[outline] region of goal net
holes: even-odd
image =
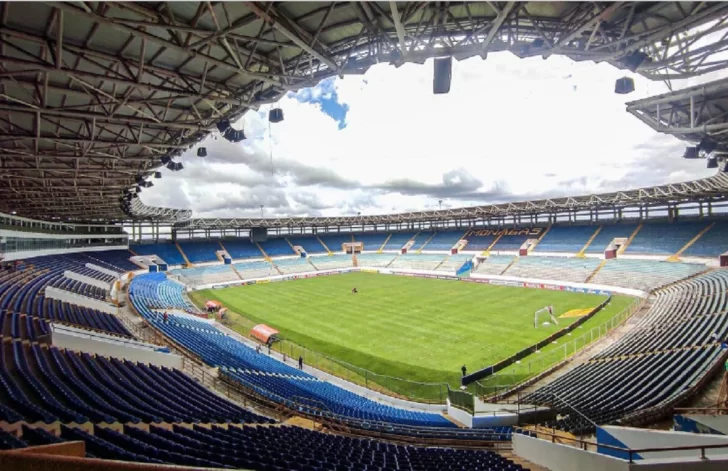
[[[534,328],[538,328],[539,324],[539,318],[543,318],[544,316],[548,316],[553,323],[557,325],[559,324],[558,321],[554,315],[554,310],[552,305],[550,305],[538,310],[534,312]],[[548,321],[543,324],[547,325]]]

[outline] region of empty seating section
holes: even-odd
[[[650,254],[673,255],[698,234],[703,229],[707,226],[707,223],[645,223],[625,251],[628,254],[637,254],[639,253]]]
[[[429,240],[434,234],[434,232],[418,232],[415,238],[415,243],[408,250],[415,251],[420,250]]]
[[[491,250],[494,251],[518,251],[525,242],[529,239],[536,239],[539,237],[535,235],[523,234],[517,234],[511,235],[505,234],[500,237]]]
[[[265,242],[261,242],[260,244],[262,248],[267,255],[271,257],[278,256],[289,256],[295,254],[292,248],[287,241],[283,238],[271,238]]]
[[[517,262],[512,265],[505,274],[509,276],[547,280],[556,280],[583,283],[591,275],[601,262],[601,259],[586,258],[582,259],[576,258],[554,257],[527,256],[525,257],[520,257]]]
[[[136,309],[158,329],[188,350],[198,355],[209,365],[219,367],[227,375],[273,400],[282,401],[294,397],[298,397],[325,404],[326,409],[338,415],[360,419],[415,425],[450,427],[455,425],[440,415],[400,409],[375,402],[316,378],[304,372],[256,351],[231,337],[224,334],[208,323],[187,317],[171,316],[169,323],[164,323],[160,314],[149,309],[146,300],[160,291],[159,286],[167,281],[162,273],[141,275],[133,279],[130,286],[130,297]]]
[[[580,413],[599,424],[612,423],[644,410],[669,407],[700,381],[721,358],[722,351],[712,334],[725,338],[728,333],[728,296],[728,271],[721,270],[704,274],[669,287],[659,293],[648,313],[625,335],[600,353],[524,399],[525,403],[552,404],[559,410],[561,418],[552,425],[576,433],[588,432],[594,428]]]
[[[280,274],[275,269],[274,265],[267,261],[253,261],[249,262],[244,262],[233,264],[234,267],[243,279],[247,279],[260,278],[278,275]]]
[[[171,270],[170,273],[181,277],[182,281],[191,285],[200,285],[214,283],[221,283],[233,281],[240,279],[230,265],[214,265],[210,266]]]
[[[352,255],[344,254],[339,255],[325,256],[318,256],[310,257],[309,260],[318,270],[325,270],[350,267],[353,267]]]
[[[488,249],[493,243],[496,240],[497,236],[493,235],[484,235],[480,236],[476,235],[472,235],[468,234],[465,239],[469,241],[465,248],[466,251],[483,251]]]
[[[316,271],[313,266],[306,258],[297,257],[295,258],[277,259],[273,262],[283,274],[310,272]]]
[[[699,264],[676,263],[647,260],[623,259],[611,259],[605,264],[590,281],[590,283],[624,287],[645,290],[651,290],[701,272],[706,270],[706,266]]]
[[[307,254],[326,253],[327,251],[315,236],[288,236],[287,238],[293,246],[301,246]]]
[[[394,232],[389,239],[385,245],[384,250],[393,250],[400,251],[406,243],[415,238],[416,234],[415,232]]]
[[[236,239],[223,239],[222,244],[232,259],[257,258],[262,258],[263,256],[259,248],[248,239],[242,238]]]
[[[108,251],[98,251],[78,254],[88,258],[88,262],[106,268],[116,271],[120,273],[130,271],[135,271],[140,269],[140,267],[129,260],[134,255],[127,250],[110,250]]]
[[[354,234],[354,240],[357,242],[363,242],[363,251],[378,251],[382,246],[386,240],[389,235],[388,233],[362,233],[360,234]]]
[[[445,257],[443,262],[434,269],[438,271],[449,272],[455,272],[459,269],[469,260],[473,258],[472,254],[458,254],[456,255],[452,255]]]
[[[0,312],[0,336],[24,340],[37,341],[42,337],[50,333],[50,329],[47,322],[43,319],[24,314]]]
[[[366,253],[364,254],[357,255],[358,263],[359,267],[379,267],[381,268],[386,267],[394,260],[395,256],[394,254],[385,254],[387,253],[377,254]]]
[[[602,225],[599,233],[595,237],[585,252],[588,253],[603,253],[611,242],[616,238],[623,238],[628,239],[637,228],[637,224],[617,224],[615,225]]]
[[[692,245],[686,249],[681,256],[690,257],[705,257],[716,258],[720,255],[728,251],[728,222],[718,221]]]
[[[399,255],[390,266],[390,268],[426,270],[434,270],[445,260],[446,256],[441,254],[408,254]]]
[[[182,265],[185,263],[184,259],[174,243],[152,243],[150,244],[130,244],[130,249],[138,255],[148,256],[151,255],[156,255],[169,265]]]
[[[179,371],[162,367],[97,356],[33,344],[27,344],[17,341],[3,341],[0,356],[3,404],[0,415],[30,422],[40,420],[49,423],[55,421],[83,423],[90,421],[95,423],[132,422],[208,422],[221,423],[270,422],[209,392]],[[169,399],[184,397],[184,401]]]
[[[427,244],[423,250],[441,250],[448,251],[459,241],[463,238],[464,231],[447,231],[443,232],[437,232]]]
[[[499,275],[505,271],[509,264],[515,260],[515,256],[491,255],[477,266],[474,273],[486,275]]]
[[[200,263],[217,261],[219,260],[216,255],[216,252],[222,250],[220,244],[216,241],[190,241],[178,240],[179,245],[189,261],[192,263]]]
[[[333,234],[319,235],[320,239],[331,252],[342,252],[342,243],[349,243],[353,242],[352,234],[348,233],[343,233],[341,234]]]
[[[552,226],[543,238],[536,246],[534,250],[541,252],[568,252],[575,253],[580,251],[598,228],[595,226]]]
[[[89,285],[83,282],[68,278],[63,277],[59,277],[55,280],[47,285],[53,287],[63,290],[73,292],[86,297],[99,300],[105,300],[107,296],[107,290],[95,286]]]

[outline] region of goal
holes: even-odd
[[[553,316],[554,309],[552,305],[550,305],[538,310],[534,312],[534,328],[538,328],[539,324],[539,317],[543,317],[544,314],[547,315],[554,324],[559,325],[558,321],[554,315]],[[548,325],[548,321],[544,323]]]

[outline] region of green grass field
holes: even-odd
[[[508,287],[454,281],[361,273],[352,273],[291,281],[195,292],[192,298],[198,305],[209,299],[218,300],[232,311],[236,330],[246,334],[253,323],[265,323],[279,330],[284,338],[313,351],[379,374],[424,382],[446,382],[455,387],[459,386],[460,368],[464,363],[471,372],[514,354],[573,322],[577,318],[559,319],[561,325],[533,328],[534,311],[553,304],[556,317],[572,309],[594,308],[603,300],[602,296],[566,292]],[[609,306],[596,316],[602,322],[623,310],[632,301],[628,296],[615,296]],[[352,287],[358,287],[359,294],[351,294]],[[387,386],[395,391],[398,386]]]

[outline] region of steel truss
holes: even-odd
[[[38,218],[125,220],[118,198],[140,175],[149,176],[164,155],[177,155],[203,139],[220,119],[235,119],[250,109],[275,101],[286,91],[311,86],[330,76],[363,73],[377,62],[400,64],[448,54],[460,59],[508,50],[522,57],[561,54],[576,60],[604,61],[625,68],[624,58],[639,49],[649,56],[636,71],[655,81],[685,78],[725,68],[728,62],[721,57],[728,47],[727,30],[728,4],[700,2],[555,2],[317,2],[313,3],[207,2],[83,2],[2,3],[0,12],[0,209]]]
[[[562,212],[590,211],[652,205],[671,205],[691,201],[722,201],[728,198],[728,173],[719,173],[712,177],[688,182],[672,184],[619,192],[509,203],[443,210],[414,212],[386,215],[359,216],[277,218],[232,218],[228,219],[216,218],[193,218],[175,225],[176,230],[205,229],[243,229],[255,227],[277,228],[288,227],[300,227],[363,226],[440,221],[475,220],[482,221],[527,215],[550,214]]]

